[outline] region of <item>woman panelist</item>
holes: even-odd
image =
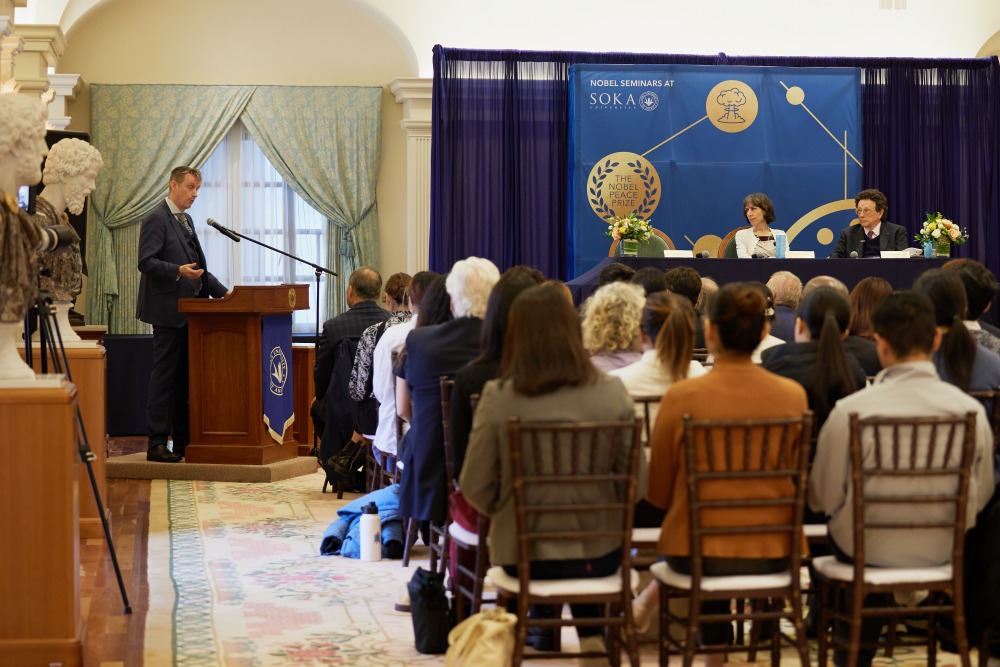
[[[776,249],[774,233],[783,231],[770,228],[769,224],[775,220],[775,216],[773,204],[767,195],[762,193],[754,193],[747,196],[743,201],[744,214],[751,228],[738,231],[735,236],[735,244],[738,258],[763,257],[774,257]]]

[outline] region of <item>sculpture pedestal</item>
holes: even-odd
[[[80,615],[77,451],[74,442],[74,385],[64,383],[58,388],[0,389],[0,423],[4,423],[6,446],[0,448],[0,535],[0,561],[3,565],[0,581],[0,666],[45,667],[54,664],[72,667],[83,666],[84,625]]]

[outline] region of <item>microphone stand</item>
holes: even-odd
[[[324,273],[336,278],[338,274],[334,271],[289,253],[225,227],[210,219],[210,225],[222,234],[237,242],[243,239],[307,265],[314,269],[316,298],[315,330],[314,341],[314,346],[318,347],[320,331],[320,277]],[[313,448],[309,455],[318,455],[318,436],[314,428],[313,439]],[[311,420],[311,414],[306,416]]]

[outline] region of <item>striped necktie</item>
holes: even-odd
[[[188,217],[186,213],[181,212],[181,213],[176,214],[176,218],[188,235],[189,236],[193,236],[194,233]]]

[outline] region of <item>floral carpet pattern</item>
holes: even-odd
[[[354,498],[321,493],[323,475],[315,474],[267,484],[153,480],[152,485],[148,550],[149,610],[146,618],[145,667],[242,667],[354,665],[363,666],[444,665],[444,656],[424,656],[415,651],[410,614],[394,611],[395,599],[418,565],[426,565],[427,548],[417,547],[410,568],[402,568],[399,560],[374,563],[319,555],[320,539],[327,525],[336,518],[336,509]],[[875,665],[923,666],[927,663],[923,650],[897,648],[894,659],[877,659]],[[641,648],[642,665],[657,665],[656,646],[648,643]],[[575,660],[528,661],[524,664],[575,665]],[[939,665],[957,665],[957,656],[939,653]],[[788,650],[781,661],[788,666],[799,663]],[[564,632],[565,647],[576,643],[571,629]],[[735,653],[730,664],[748,665]]]

